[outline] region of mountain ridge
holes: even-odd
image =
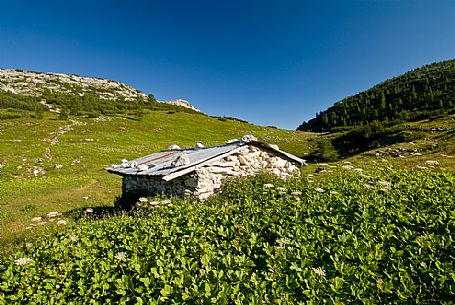
[[[325,110],[320,112],[313,118],[297,127],[297,130],[318,132],[331,131],[337,128],[346,128],[371,124],[375,121],[382,123],[393,121],[402,122],[428,118],[447,113],[455,110],[455,60],[451,59],[426,65],[386,80],[366,90],[338,101]]]
[[[97,95],[101,101],[121,101],[132,102],[140,100],[145,100],[183,107],[190,109],[197,112],[202,112],[187,101],[180,103],[174,102],[180,100],[163,101],[159,101],[154,98],[153,94],[146,94],[140,90],[121,82],[103,78],[95,77],[81,76],[74,74],[29,71],[18,69],[0,69],[0,91],[7,93],[38,98],[42,97],[46,98],[49,94],[68,95],[82,97],[87,94]]]

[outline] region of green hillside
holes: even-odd
[[[54,211],[67,212],[85,207],[104,206],[113,206],[115,198],[121,193],[121,178],[106,172],[104,168],[117,163],[124,158],[131,160],[141,156],[166,149],[170,145],[175,143],[182,147],[193,147],[197,141],[207,145],[216,145],[224,143],[229,139],[238,138],[246,134],[254,134],[259,140],[277,144],[282,148],[299,156],[305,156],[308,152],[308,139],[316,135],[252,125],[238,120],[226,118],[215,118],[193,112],[173,111],[153,111],[145,109],[141,121],[132,115],[103,116],[92,118],[70,116],[68,120],[59,119],[60,115],[56,113],[45,112],[42,119],[26,117],[0,120],[0,247],[20,237],[25,238],[35,236],[37,231],[46,230],[51,223],[42,226],[32,222],[32,218]],[[35,178],[34,170],[38,171]]]
[[[297,129],[304,131],[312,131],[316,132],[331,131],[337,128],[349,128],[370,124],[374,122],[386,125],[390,122],[395,123],[406,121],[413,121],[425,119],[448,113],[454,112],[455,108],[455,59],[427,65],[386,81],[358,94],[346,98],[336,103],[307,122],[303,122]]]
[[[373,121],[347,128],[333,127],[330,133],[315,133],[256,126],[235,118],[211,117],[190,109],[159,103],[135,90],[114,81],[116,95],[106,99],[106,80],[88,79],[105,87],[76,86],[65,93],[67,75],[36,90],[19,74],[18,83],[0,82],[0,114],[0,304],[292,304],[452,304],[455,297],[454,249],[455,205],[453,194],[455,187],[455,116],[440,109],[427,110],[429,118],[412,117],[414,121]],[[265,175],[228,181],[219,194],[204,202],[160,196],[136,203],[132,211],[117,210],[113,205],[121,191],[121,177],[106,172],[105,168],[125,158],[129,160],[164,149],[173,143],[183,147],[193,147],[197,141],[207,145],[217,145],[246,134],[255,135],[260,141],[276,144],[282,149],[311,161],[296,177],[285,180]],[[417,100],[426,98],[416,91]]]

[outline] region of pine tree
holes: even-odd
[[[380,98],[380,108],[381,110],[385,110],[387,105],[386,104],[386,99],[383,91]]]

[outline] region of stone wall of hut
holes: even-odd
[[[200,199],[205,199],[219,190],[226,179],[230,177],[255,175],[260,172],[268,172],[284,179],[296,173],[299,169],[294,163],[254,146],[245,146],[236,152],[223,158],[206,163],[195,170],[195,172],[179,177],[167,182],[156,176],[127,176],[123,178],[123,184],[122,189],[124,193],[136,193],[141,196],[147,195],[164,194],[172,195],[182,197],[187,197],[194,196]]]
[[[261,172],[266,172],[274,174],[280,178],[284,179],[298,172],[298,168],[294,163],[280,157],[258,148],[254,146],[245,146],[235,153],[220,159],[208,163],[198,168],[195,173],[186,179],[184,184],[195,188],[191,193],[201,199],[205,199],[220,189],[223,182],[229,177],[242,176],[251,176]],[[194,181],[196,181],[197,185],[193,185]]]
[[[123,177],[122,190],[123,194],[137,195],[135,197],[146,196],[151,196],[161,194],[165,194],[175,196],[184,197],[190,195],[194,192],[194,188],[185,185],[186,180],[190,181],[192,178],[187,176],[179,177],[170,181],[166,181],[161,178],[161,176],[134,176],[132,175]]]

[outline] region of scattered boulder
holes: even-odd
[[[190,161],[188,155],[185,153],[183,153],[174,160],[171,164],[174,168],[175,167],[186,165],[190,163]]]
[[[251,135],[244,135],[241,139],[242,142],[246,142],[257,141],[257,138],[255,136]]]
[[[173,144],[169,146],[168,149],[169,150],[173,151],[174,150],[179,150],[182,148],[176,144]]]

